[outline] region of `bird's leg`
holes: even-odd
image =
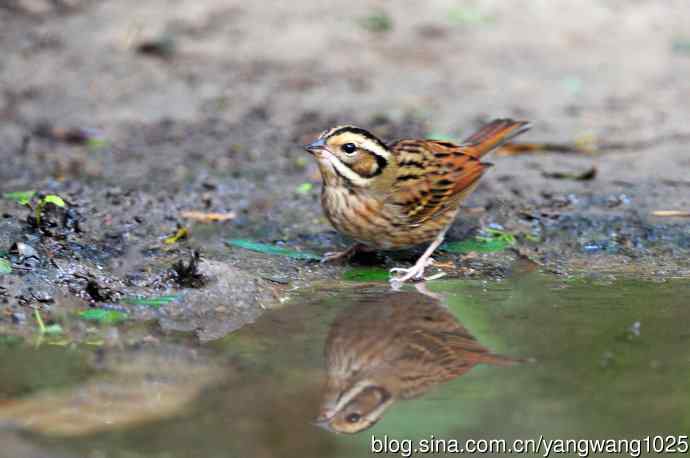
[[[416,283],[415,288],[418,292],[424,295],[433,299],[439,303],[439,305],[443,306],[446,308],[448,308],[444,301],[444,297],[442,294],[434,293],[428,290],[427,285],[426,278],[425,281]]]
[[[359,251],[367,251],[367,246],[360,243],[355,243],[347,249],[343,251],[337,252],[326,252],[320,262],[322,263],[341,262],[346,262]]]
[[[424,274],[425,268],[434,262],[430,257],[435,250],[443,242],[445,234],[448,228],[446,228],[438,234],[436,238],[417,261],[411,268],[393,268],[390,270],[391,276],[390,282],[395,289],[403,283],[411,279],[422,279]],[[403,275],[394,275],[400,273]]]

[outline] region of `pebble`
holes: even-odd
[[[19,311],[17,312],[13,312],[11,315],[12,322],[16,324],[21,324],[25,322],[26,320],[26,315],[23,311]]]
[[[54,298],[51,294],[44,290],[36,290],[31,292],[32,295],[35,300],[42,303],[50,303],[54,302]]]
[[[11,253],[18,255],[22,260],[28,258],[38,258],[38,254],[36,250],[31,246],[25,243],[21,242],[16,242],[10,249]]]

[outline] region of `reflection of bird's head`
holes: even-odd
[[[379,421],[386,409],[394,400],[390,392],[384,386],[378,386],[370,380],[363,380],[344,391],[326,390],[319,415],[315,421],[315,424],[333,432],[352,434],[357,433],[369,428]]]
[[[330,431],[353,434],[369,428],[382,418],[386,410],[398,399],[409,399],[423,394],[436,385],[462,375],[479,363],[502,365],[514,364],[515,360],[492,354],[475,339],[446,307],[439,302],[438,297],[408,291],[372,294],[364,291],[356,303],[342,311],[332,323],[326,343],[327,380],[316,424]]]
[[[410,310],[421,307],[425,316],[438,308],[442,313],[448,313],[435,298],[412,292],[389,292],[384,294],[364,292],[354,304],[342,311],[332,323],[326,345],[328,378],[316,424],[331,431],[352,434],[368,429],[381,419],[388,407],[400,397],[400,391],[405,385],[399,380],[406,375],[404,369],[400,372],[398,365],[405,360],[406,340],[400,333],[409,327],[409,320],[414,319]]]

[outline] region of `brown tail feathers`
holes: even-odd
[[[499,147],[527,130],[531,127],[530,123],[525,121],[516,121],[509,119],[497,119],[488,123],[464,141],[462,146],[466,146],[467,152],[475,157],[480,157],[489,152]]]

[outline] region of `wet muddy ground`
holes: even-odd
[[[7,273],[0,273],[0,337],[9,342],[90,346],[96,349],[154,345],[179,339],[184,348],[215,341],[258,319],[265,310],[291,306],[313,293],[352,287],[342,280],[355,266],[388,268],[413,261],[416,253],[386,253],[356,259],[352,266],[330,266],[228,246],[227,240],[242,239],[321,254],[348,244],[330,228],[320,209],[318,170],[300,146],[326,128],[343,123],[362,125],[389,141],[410,135],[460,139],[488,119],[505,116],[528,119],[534,124],[524,141],[575,145],[579,151],[491,156],[494,166],[484,178],[449,233],[450,241],[472,239],[490,228],[513,236],[515,245],[493,253],[440,253],[437,266],[451,279],[486,281],[491,286],[534,269],[554,278],[609,282],[623,277],[663,282],[690,278],[690,218],[653,216],[655,211],[690,211],[690,111],[689,49],[690,11],[684,2],[588,2],[536,3],[516,11],[508,3],[432,1],[420,12],[415,3],[357,2],[336,8],[321,2],[301,2],[299,9],[272,2],[117,2],[17,0],[0,4],[0,193],[37,192],[25,206],[13,194],[0,199],[0,251]],[[199,222],[187,212],[213,213],[224,221]],[[47,194],[61,197],[65,207],[41,201]],[[99,310],[101,325],[79,314]]]

